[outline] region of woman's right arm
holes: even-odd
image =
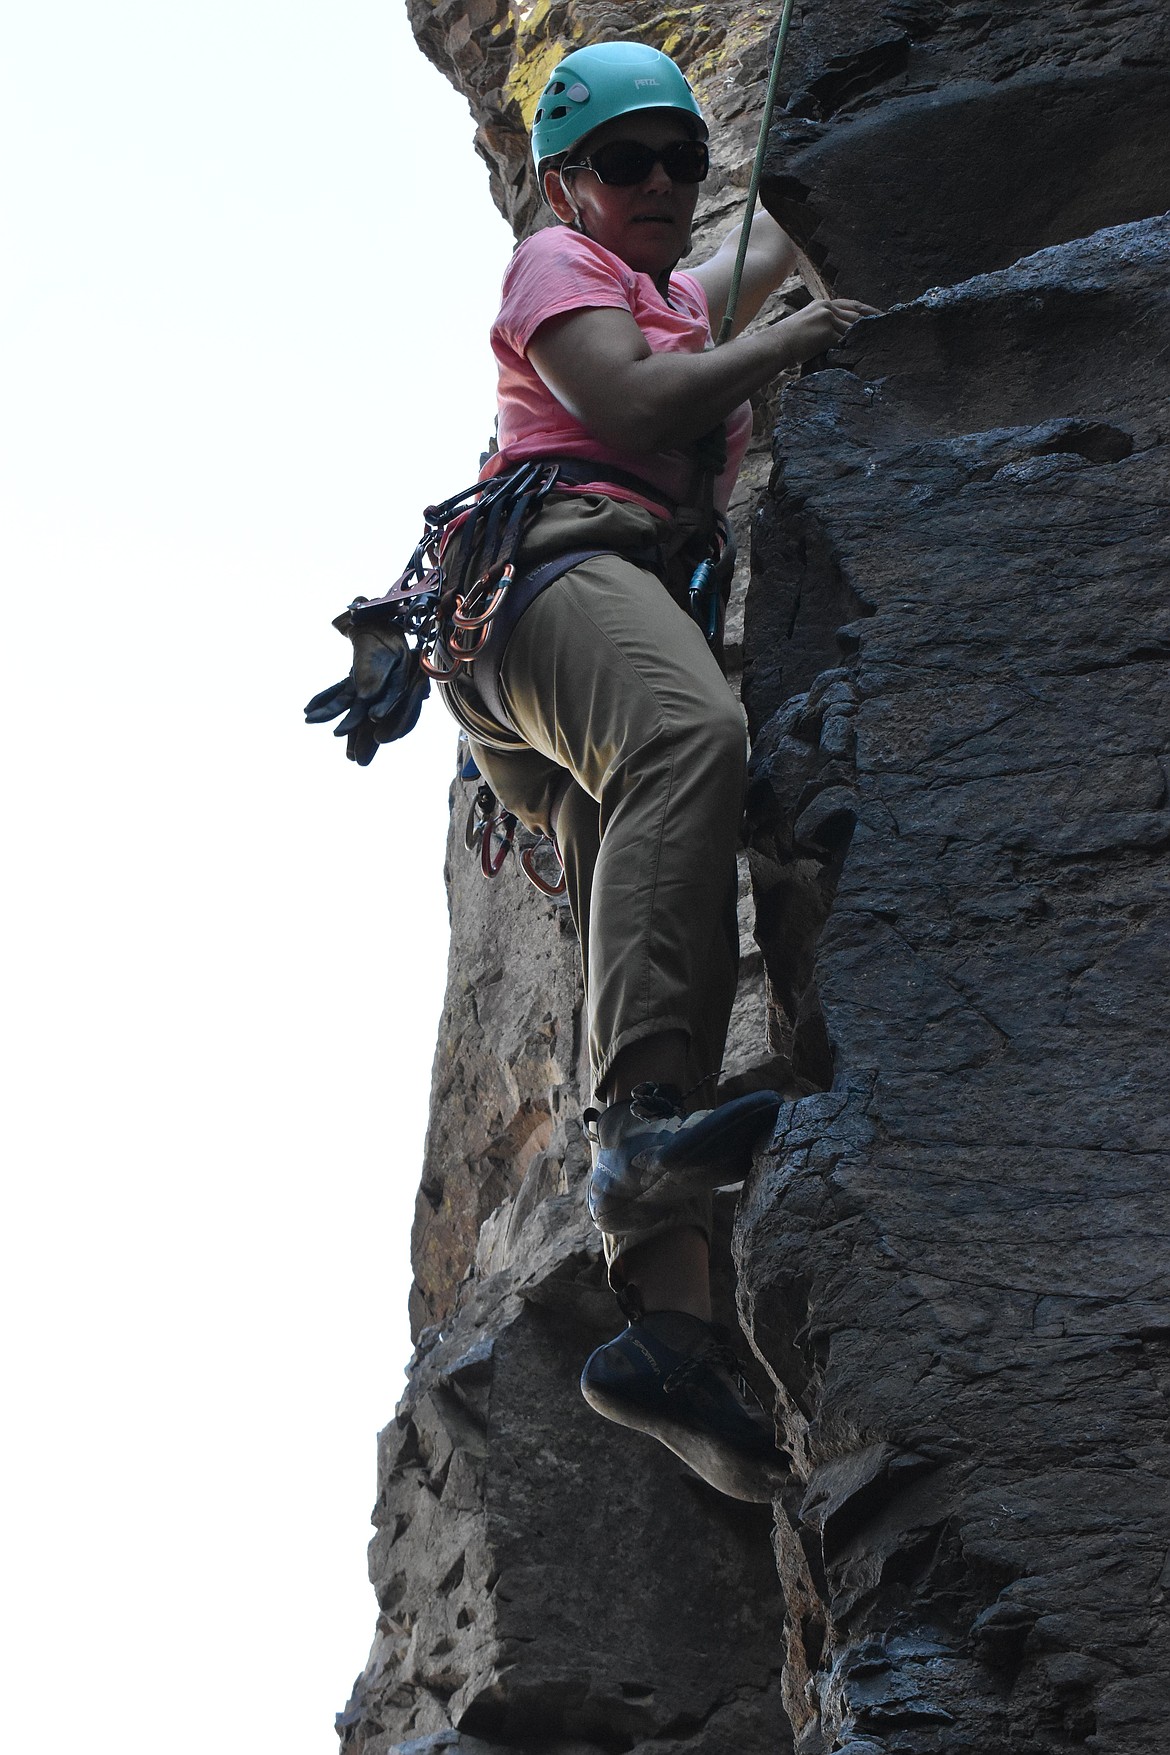
[[[785,368],[796,366],[836,345],[859,318],[880,313],[853,299],[817,300],[758,334],[743,336],[703,353],[653,352],[630,313],[612,307],[577,310],[548,320],[533,334],[526,353],[541,379],[571,415],[606,445],[633,453],[675,449],[694,441]]]

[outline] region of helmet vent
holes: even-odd
[[[558,80],[551,82],[549,89],[550,93],[557,95],[561,94],[565,89],[564,82]]]
[[[567,106],[562,104],[554,107],[548,113],[549,118],[555,120],[561,119],[569,113]]]

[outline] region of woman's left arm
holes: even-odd
[[[759,207],[754,214],[741,282],[732,335],[738,335],[759,311],[765,301],[798,267],[793,242],[772,217]],[[709,308],[712,335],[717,334],[725,312],[741,231],[738,225],[723,241],[714,255],[697,267],[686,269],[701,283]]]

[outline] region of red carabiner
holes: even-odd
[[[525,874],[534,887],[542,894],[552,899],[557,899],[565,895],[567,886],[564,868],[554,843],[553,850],[558,860],[559,876],[555,883],[551,883],[540,873],[535,864],[535,855],[541,846],[539,842],[531,846],[523,848],[519,855],[520,864]]]
[[[516,818],[507,812],[485,819],[480,843],[481,869],[485,878],[494,878],[501,870],[512,844],[516,828]],[[502,825],[503,830],[497,851],[493,851],[496,828]]]

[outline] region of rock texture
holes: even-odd
[[[819,1022],[811,1048],[832,1042],[832,1090],[791,1105],[746,1197],[737,1228],[740,1301],[757,1350],[771,1364],[803,1475],[778,1520],[777,1551],[791,1609],[787,1701],[801,1749],[1152,1751],[1163,1748],[1170,1715],[1170,1628],[1162,1598],[1170,1536],[1166,1377],[1170,1341],[1164,999],[1170,968],[1170,605],[1167,601],[1166,389],[1132,339],[1167,333],[1168,222],[1113,227],[916,301],[858,334],[848,370],[821,372],[788,393],[776,445],[783,462],[759,531],[757,595],[749,606],[756,866],[765,957],[787,1002]],[[821,924],[811,994],[789,975],[793,939]]]
[[[764,196],[800,243],[809,287],[833,286],[890,307],[760,413],[760,441],[739,496],[745,522],[757,495],[750,593],[732,621],[754,744],[741,912],[746,966],[726,1070],[729,1088],[778,1078],[792,1098],[740,1201],[724,1196],[724,1310],[738,1309],[799,1468],[774,1515],[721,1501],[654,1446],[598,1423],[575,1390],[583,1357],[617,1325],[582,1202],[580,996],[572,925],[512,871],[489,888],[461,849],[464,800],[456,788],[449,871],[453,946],[414,1239],[416,1354],[405,1399],[381,1438],[371,1571],[380,1610],[370,1660],[337,1724],[346,1755],[846,1752],[852,1755],[1162,1755],[1170,1721],[1167,1213],[1164,995],[1170,968],[1168,321],[1164,13],[1152,0],[965,5],[933,0],[812,0],[796,11]],[[410,0],[416,36],[471,100],[497,200],[519,231],[538,222],[522,124],[554,57],[570,41],[639,34],[680,57],[714,118],[722,168],[706,185],[702,241],[726,227],[747,173],[775,12],[708,4],[650,16],[636,6]]]
[[[550,1195],[521,1222],[499,1227],[449,1330],[424,1336],[407,1395],[381,1439],[371,1571],[380,1611],[374,1649],[339,1724],[344,1748],[378,1752],[454,1747],[487,1755],[524,1748],[570,1755],[625,1748],[643,1755],[713,1755],[730,1748],[770,1755],[782,1724],[782,1603],[770,1551],[768,1510],[723,1501],[646,1441],[632,1443],[590,1414],[576,1389],[582,1358],[616,1327],[577,1187],[568,1195]]]

